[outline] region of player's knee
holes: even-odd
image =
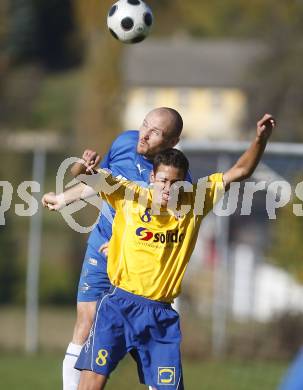
[[[77,307],[77,321],[84,324],[87,323],[91,324],[93,321],[95,316],[96,308],[96,302],[78,302]]]
[[[78,345],[83,345],[86,341],[89,335],[90,330],[92,323],[90,323],[87,321],[83,323],[84,322],[78,322],[77,320],[74,330],[73,339],[73,343],[74,343]]]
[[[96,306],[96,302],[80,302],[77,306],[77,317],[75,327],[74,329],[73,342],[77,344],[83,344],[86,340],[88,338],[91,327],[94,319]]]

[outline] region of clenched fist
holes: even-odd
[[[42,198],[42,202],[43,206],[47,208],[52,211],[57,211],[64,207],[65,205],[64,199],[64,195],[62,194],[58,195],[54,194],[56,193],[51,192],[44,194],[44,196]]]
[[[276,122],[272,115],[268,114],[265,114],[257,123],[257,135],[260,139],[264,139],[267,140],[270,136],[274,127],[276,126]]]

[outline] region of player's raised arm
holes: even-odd
[[[234,166],[224,173],[223,177],[224,183],[227,189],[231,182],[241,181],[251,176],[258,164],[264,152],[267,143],[272,131],[276,124],[275,119],[269,114],[265,114],[257,123],[256,135],[255,139],[252,143],[248,149],[239,159]]]

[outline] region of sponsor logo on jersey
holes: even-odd
[[[148,241],[153,238],[153,233],[149,231],[146,228],[140,227],[136,230],[136,235],[140,237],[140,240],[144,241]]]
[[[88,263],[94,266],[97,266],[98,265],[98,261],[97,260],[93,258],[89,258],[88,261]]]
[[[179,230],[168,230],[165,232],[157,232],[153,233],[146,228],[140,227],[136,229],[136,235],[141,238],[138,238],[142,241],[151,241],[155,243],[163,243],[161,244],[170,243],[180,243],[182,242],[184,238],[184,234],[179,234]]]
[[[158,367],[158,385],[175,385],[175,367]]]

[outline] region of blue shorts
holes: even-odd
[[[180,349],[181,336],[178,313],[168,304],[150,300],[125,291],[115,287],[112,292],[105,293],[98,303],[95,320],[88,339],[75,366],[78,370],[88,370],[108,377],[123,357],[130,351],[137,361],[139,378],[141,383],[158,389],[183,390],[183,384]]]
[[[105,256],[97,251],[96,249],[89,245],[88,245],[83,263],[82,270],[78,287],[77,302],[85,302],[98,301],[103,294],[110,289],[111,285],[107,273],[107,260]]]

